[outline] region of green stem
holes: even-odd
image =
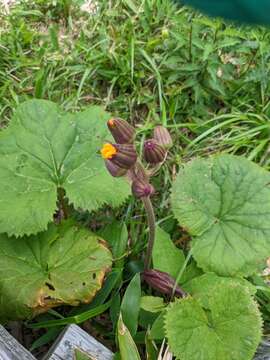
[[[144,264],[144,269],[146,270],[150,268],[151,264],[152,254],[155,238],[155,215],[152,203],[150,199],[150,197],[144,197],[143,196],[142,201],[144,205],[147,217],[149,229],[149,236],[147,249]]]

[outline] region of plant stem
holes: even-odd
[[[144,197],[143,196],[142,201],[144,205],[147,217],[149,229],[149,236],[147,249],[144,264],[144,269],[146,270],[150,268],[151,264],[152,254],[155,238],[155,215],[152,203],[150,199],[150,197]]]
[[[58,204],[59,210],[61,214],[61,221],[63,217],[63,219],[67,219],[69,216],[69,207],[65,198],[65,192],[62,188],[58,188]]]

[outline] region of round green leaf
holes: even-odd
[[[198,299],[191,298],[191,297],[178,301],[171,305],[167,311],[165,322],[166,332],[170,348],[177,358],[183,360],[251,360],[260,341],[262,323],[258,309],[256,304],[250,295],[250,291],[244,286],[239,285],[239,283],[232,280],[225,283],[216,285],[208,296],[207,306]]]
[[[72,114],[65,114],[60,112],[56,104],[49,101],[39,100],[31,100],[20,105],[17,110],[8,129],[4,130],[0,136],[0,232],[18,236],[34,234],[45,229],[53,217],[56,207],[58,187],[64,189],[69,200],[75,207],[90,211],[95,210],[104,204],[116,206],[122,203],[129,194],[129,185],[122,179],[116,179],[110,176],[98,151],[108,138],[108,131],[105,123],[109,115],[99,107],[93,106],[80,113]]]
[[[239,284],[239,286],[245,287],[248,292],[249,292],[251,296],[255,295],[257,290],[255,286],[251,283],[245,279],[241,277],[236,277],[232,278],[219,276],[213,273],[206,273],[193,279],[184,285],[184,289],[187,293],[191,294],[193,298],[199,299],[202,305],[208,307],[208,303],[210,298],[209,296],[217,285],[223,286],[230,285],[233,279],[234,284]]]
[[[192,247],[193,256],[201,267],[206,271],[213,271],[222,276],[249,275],[256,271],[264,259],[266,259],[270,252],[270,174],[255,164],[241,157],[226,155],[221,155],[205,159],[197,159],[187,165],[180,172],[173,186],[172,195],[173,210],[181,225],[187,229],[193,236]]]
[[[65,304],[76,306],[82,303],[88,303],[100,288],[106,271],[111,267],[111,253],[97,236],[85,229],[65,221],[61,226],[51,225],[47,231],[35,236],[19,238],[9,238],[5,235],[0,235],[0,322],[18,319],[28,319],[53,307]]]

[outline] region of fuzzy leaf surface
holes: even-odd
[[[47,228],[47,224],[52,221],[56,206],[58,189],[63,187],[69,200],[75,207],[90,211],[95,210],[104,204],[116,206],[122,203],[129,194],[128,185],[121,179],[115,179],[109,175],[99,154],[99,150],[103,143],[108,137],[108,131],[106,127],[106,121],[109,115],[99,107],[93,105],[81,113],[69,114],[62,113],[54,102],[42,100],[31,100],[19,105],[12,119],[9,127],[0,133],[0,233],[18,236],[34,234]]]
[[[262,323],[259,311],[247,287],[240,285],[238,281],[230,280],[212,287],[211,294],[208,294],[208,302],[205,298],[201,301],[200,296],[196,298],[189,297],[176,302],[168,308],[165,323],[165,327],[169,345],[177,359],[186,360],[251,360],[261,339],[261,331]]]
[[[191,294],[193,298],[199,299],[203,306],[208,307],[208,303],[210,298],[209,296],[213,291],[217,285],[224,286],[230,285],[233,281],[234,285],[238,284],[246,289],[253,297],[256,293],[256,287],[250,282],[240,277],[239,278],[235,277],[233,278],[227,277],[223,277],[219,276],[214,273],[207,273],[194,278],[185,284],[184,288],[187,293]]]
[[[181,170],[173,187],[172,194],[173,211],[180,224],[188,230],[193,237],[192,246],[193,255],[200,267],[205,271],[212,271],[222,276],[233,276],[237,275],[246,276],[254,273],[269,254],[270,250],[270,173],[253,163],[241,157],[226,155],[221,155],[203,159],[197,159],[188,164]]]
[[[66,222],[58,226],[51,224],[47,231],[35,236],[19,238],[8,238],[5,234],[0,235],[0,323],[12,320],[28,319],[53,307],[65,304],[75,306],[81,303],[89,303],[100,288],[106,271],[110,268],[112,260],[110,252],[97,236],[87,230],[68,222]]]

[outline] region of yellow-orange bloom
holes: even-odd
[[[117,149],[111,144],[109,143],[105,143],[107,144],[104,144],[101,150],[101,154],[104,159],[112,159],[113,156],[117,153]]]

